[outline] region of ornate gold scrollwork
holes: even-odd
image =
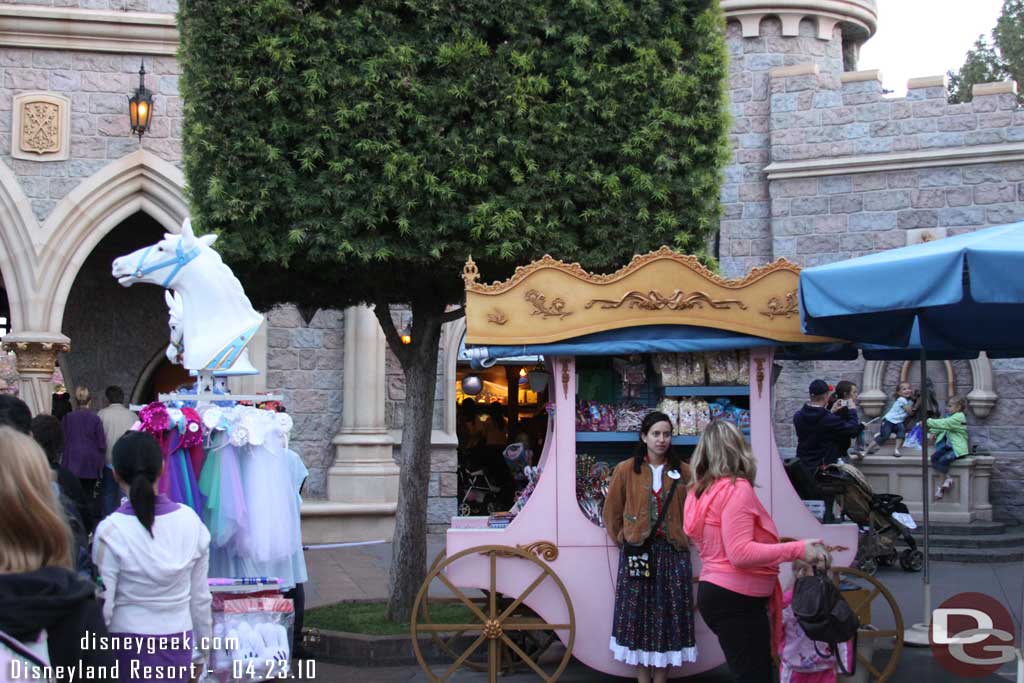
[[[466,287],[469,288],[473,285],[478,282],[480,276],[478,268],[470,255],[464,267],[463,275],[463,279]]]
[[[496,308],[487,314],[487,321],[492,324],[499,325],[505,325],[508,321],[508,317],[506,313],[500,309]]]
[[[546,319],[552,317],[558,317],[562,319],[572,314],[572,311],[565,311],[566,302],[561,298],[556,296],[548,305],[545,295],[535,289],[530,289],[524,296],[525,300],[531,304],[534,308],[532,315],[541,315]]]
[[[609,299],[593,299],[585,305],[585,309],[590,309],[596,304],[601,304],[600,309],[616,309],[626,305],[630,308],[636,308],[644,310],[685,310],[693,308],[702,308],[705,304],[715,309],[726,309],[734,305],[744,310],[748,307],[739,300],[733,299],[712,299],[706,292],[696,291],[688,295],[677,288],[669,298],[654,289],[646,293],[634,290],[627,292],[619,300]]]
[[[794,290],[785,294],[784,297],[774,297],[770,298],[766,305],[766,310],[760,311],[760,314],[774,320],[775,317],[784,317],[788,318],[794,315],[799,315],[799,305],[797,297],[797,291]]]
[[[535,555],[548,562],[556,560],[559,556],[559,552],[556,545],[548,541],[538,541],[528,544],[517,544],[515,548]],[[499,551],[497,554],[503,557],[517,557],[517,554],[507,551],[503,552]]]

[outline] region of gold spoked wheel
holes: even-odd
[[[417,660],[430,681],[437,683],[447,681],[462,666],[487,671],[489,683],[496,683],[499,672],[511,670],[515,666],[524,666],[535,673],[542,681],[556,682],[570,660],[575,634],[575,618],[568,591],[549,565],[529,552],[513,547],[492,545],[469,548],[446,558],[443,553],[436,558],[416,598],[411,619],[412,643]],[[488,565],[488,581],[483,598],[469,596],[446,577],[447,568],[459,560],[470,555],[485,555]],[[549,581],[554,583],[564,602],[568,616],[566,623],[550,624],[524,609],[523,601],[540,586]],[[436,623],[431,618],[428,596],[429,587],[435,579],[439,581],[453,594],[455,602],[464,606],[471,616],[462,623]],[[528,562],[535,577],[521,594],[511,599],[500,597],[496,590],[499,570],[514,561],[519,571],[523,570],[522,562]],[[442,673],[437,673],[427,661],[418,641],[421,635],[427,635],[454,660]],[[554,639],[555,632],[565,634],[566,649],[557,662],[540,662],[540,656]]]
[[[545,653],[548,648],[558,640],[557,634],[552,630],[542,631],[525,630],[510,632],[509,637],[513,639],[519,647],[535,661]],[[447,633],[430,630],[428,634],[437,649],[443,652],[454,661],[463,650],[459,646],[459,640],[466,638],[466,633],[461,632]],[[518,669],[524,669],[528,666],[502,642],[500,649],[502,661],[498,671],[503,675],[514,673]],[[431,605],[443,607],[461,603],[458,598],[443,598],[433,597],[428,593],[422,605],[422,620],[426,626],[435,623],[431,613]],[[520,604],[512,616],[519,621],[540,619],[527,605]],[[465,659],[463,666],[470,669],[483,672],[488,670],[488,664],[482,657]],[[489,605],[489,596],[485,590],[482,595],[468,598],[482,611],[486,612]],[[499,594],[497,599],[499,612],[503,612],[514,600]],[[442,549],[435,558],[430,567],[431,571],[445,559],[446,551]]]
[[[865,668],[870,674],[873,683],[886,683],[893,674],[899,662],[904,644],[904,626],[901,612],[895,599],[882,583],[872,576],[858,569],[843,567],[831,568],[832,580],[838,586],[841,581],[858,586],[856,591],[844,591],[844,596],[859,619],[858,642],[863,643],[870,640],[877,642],[889,638],[893,638],[893,647],[884,666],[880,669],[859,651],[857,655],[857,666]],[[883,612],[891,612],[894,629],[877,630],[872,623],[878,621],[879,609]]]

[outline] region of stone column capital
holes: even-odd
[[[19,376],[19,396],[27,403],[33,414],[49,413],[51,406],[51,397],[52,389],[50,381],[55,369],[57,354],[70,351],[70,339],[63,334],[46,332],[20,332],[5,335],[2,345],[3,351],[14,352],[16,359],[16,366]]]
[[[4,351],[15,353],[17,360],[17,369],[20,374],[28,373],[33,374],[53,373],[55,368],[57,354],[70,351],[70,339],[62,334],[21,332],[5,335],[2,346]]]

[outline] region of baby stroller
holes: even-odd
[[[820,469],[815,475],[816,484],[823,492],[834,495],[843,514],[861,527],[856,560],[859,569],[873,575],[878,566],[891,566],[898,562],[905,571],[920,571],[923,565],[923,553],[919,550],[909,528],[893,515],[899,513],[908,514],[908,508],[902,502],[902,497],[894,494],[875,494],[862,473],[854,466],[847,464],[831,464]],[[902,550],[897,547],[901,540],[908,547]]]
[[[498,511],[500,507],[498,498],[501,493],[501,487],[494,485],[488,477],[484,469],[472,469],[468,467],[460,467],[458,472],[461,495],[458,512],[460,516],[491,514]]]

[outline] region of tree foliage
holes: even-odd
[[[425,570],[423,552],[430,429],[439,333],[446,305],[462,300],[461,264],[472,254],[486,277],[496,277],[547,252],[599,271],[619,266],[633,255],[666,244],[698,255],[718,225],[720,170],[727,158],[724,23],[717,0],[372,0],[182,0],[179,13],[183,72],[185,169],[197,227],[220,233],[218,244],[258,305],[289,301],[309,309],[372,302],[387,338],[406,374],[407,392],[389,614],[405,616]],[[409,304],[413,315],[413,344],[403,347],[387,312],[392,303]]]
[[[968,52],[964,63],[958,71],[949,71],[949,101],[954,104],[973,100],[972,88],[976,84],[1011,79],[1024,85],[1024,0],[1005,0],[990,41],[986,36],[979,36],[972,49]]]
[[[236,264],[277,264],[336,290],[310,292],[318,303],[336,306],[370,299],[367,289],[387,288],[392,301],[406,300],[410,282],[432,283],[450,300],[459,300],[458,268],[470,252],[481,262],[508,267],[550,252],[594,268],[608,268],[643,250],[665,242],[694,253],[717,226],[719,169],[725,159],[726,119],[723,113],[724,47],[720,14],[712,0],[564,0],[517,2],[419,0],[359,2],[185,0],[181,8],[186,173],[199,226],[221,231],[221,247]],[[284,301],[304,294],[280,291]]]

